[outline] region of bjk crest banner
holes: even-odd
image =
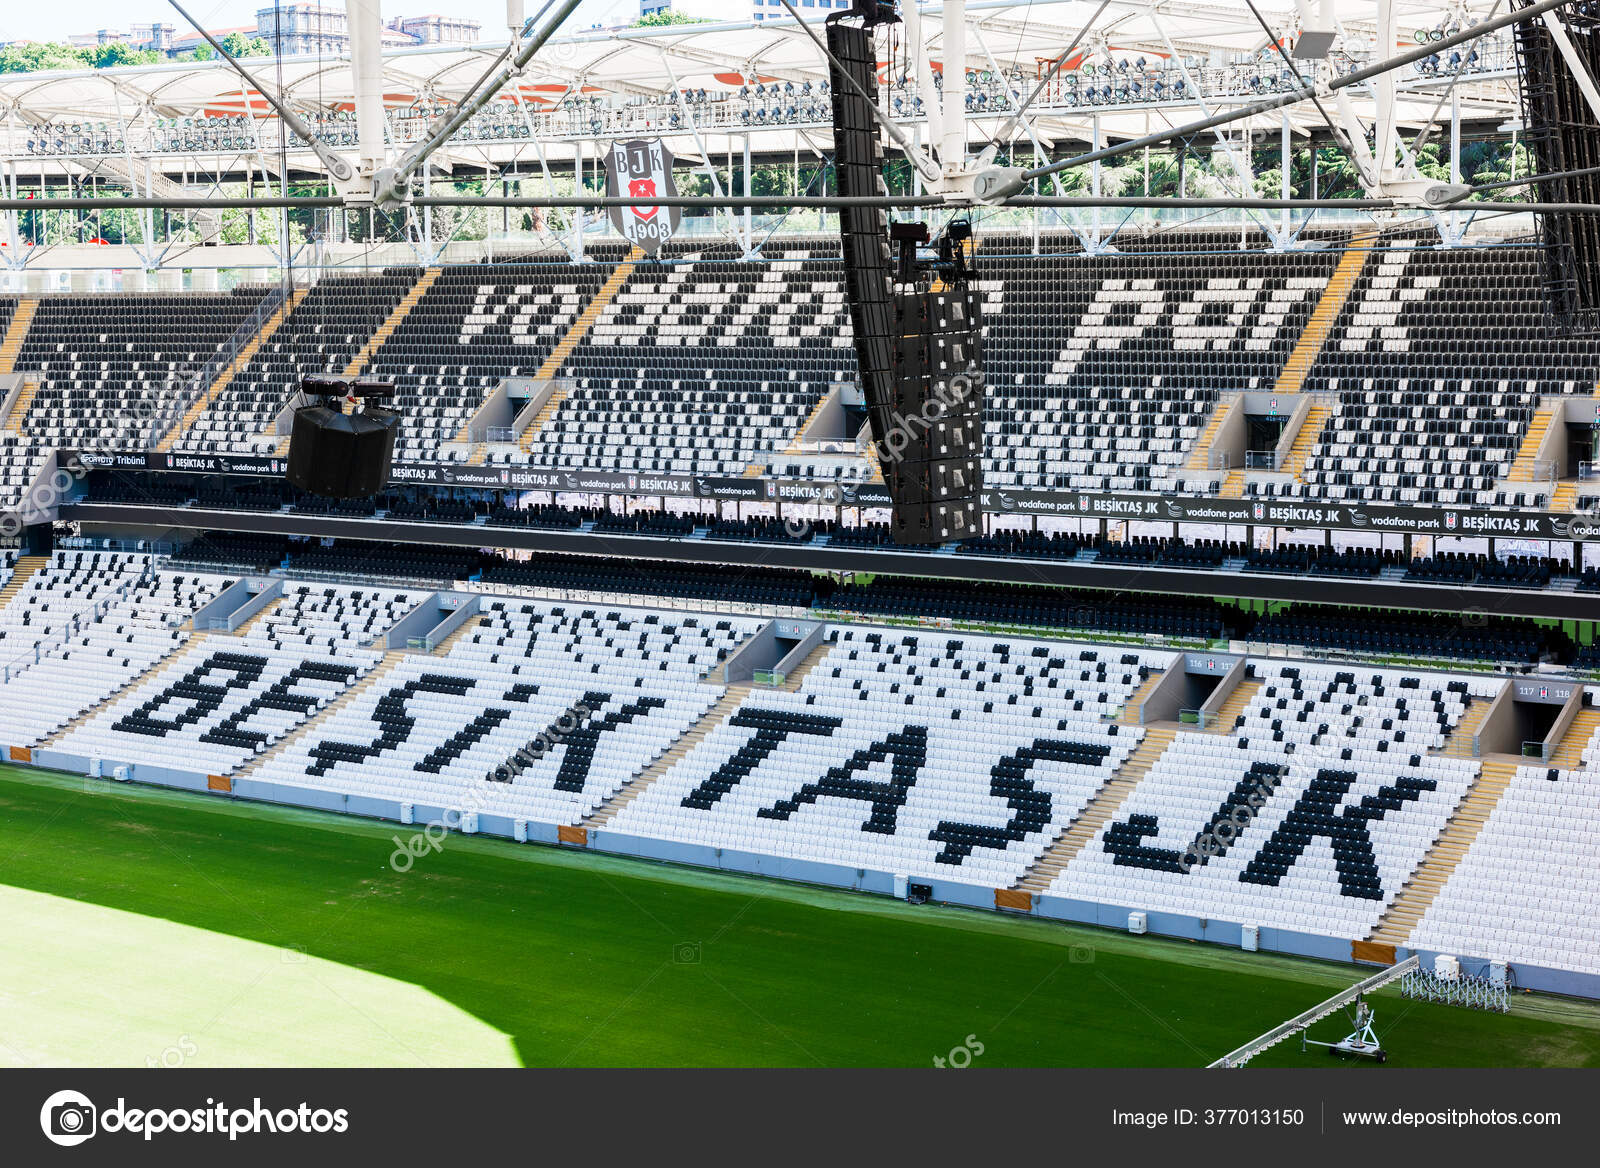
[[[606,190],[609,197],[648,198],[657,196],[674,197],[678,194],[673,177],[673,156],[658,139],[613,143],[608,157]],[[656,252],[672,235],[680,221],[681,209],[675,206],[634,205],[610,207],[610,218],[619,233],[649,254]]]

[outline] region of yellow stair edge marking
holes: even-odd
[[[1301,478],[1310,454],[1331,414],[1329,407],[1318,404],[1310,408],[1284,462],[1283,471],[1292,474],[1297,480]]]
[[[582,827],[589,829],[603,827],[673,767],[691,750],[728,719],[740,706],[753,687],[750,683],[741,683],[728,686],[717,702],[691,727],[658,756],[637,771],[633,777],[582,822]]]
[[[240,372],[247,368],[259,350],[288,318],[308,293],[309,289],[295,289],[285,302],[281,304],[227,366],[220,372],[211,385],[189,408],[179,422],[157,445],[158,452],[169,452],[176,443],[216,401]]]
[[[15,563],[12,577],[0,592],[0,609],[21,592],[29,579],[48,564],[48,556],[21,556]]]
[[[1439,756],[1463,758],[1474,758],[1473,741],[1493,703],[1493,698],[1479,698],[1473,697],[1456,726],[1449,734],[1444,744],[1428,753]]]
[[[1600,729],[1600,710],[1584,709],[1579,711],[1550,758],[1550,765],[1557,768],[1570,770],[1579,768],[1582,764],[1582,752],[1594,738],[1596,731]]]
[[[0,344],[0,375],[8,375],[16,372],[15,361],[25,342],[40,301],[36,295],[20,298],[12,319]]]
[[[1517,763],[1488,759],[1481,766],[1479,776],[1469,788],[1432,847],[1423,858],[1370,935],[1369,940],[1399,944],[1408,939],[1415,924],[1421,920],[1460,862],[1465,857],[1516,774]]]
[[[1173,742],[1176,731],[1165,727],[1148,728],[1143,739],[1118,770],[1086,805],[1080,813],[1012,887],[1038,892],[1044,891],[1118,811]]]
[[[1222,423],[1238,399],[1238,393],[1228,393],[1219,396],[1214,405],[1205,427],[1184,465],[1185,470],[1209,470],[1209,456],[1211,445]]]
[[[1377,234],[1376,230],[1366,229],[1353,234],[1274,386],[1273,392],[1279,394],[1300,392],[1306,377],[1318,357],[1366,263]]]
[[[313,717],[290,730],[263,753],[247,761],[227,773],[236,778],[242,778],[258,772],[274,758],[328,722],[351,703],[355,698],[369,689],[402,662],[407,655],[405,650],[396,649],[386,651],[381,659],[363,676],[357,679]]]
[[[18,434],[22,434],[22,424],[31,408],[39,387],[38,383],[30,380],[25,382],[5,423],[4,430]]]
[[[342,371],[345,377],[359,376],[382,346],[442,273],[442,268],[437,266],[426,269],[419,278],[357,354]]]
[[[534,381],[550,381],[556,378],[562,366],[618,294],[645,254],[636,244],[614,270],[533,376]],[[519,446],[525,452],[530,451],[539,433],[567,395],[566,391],[558,388],[520,437]]]
[[[1534,470],[1539,449],[1562,403],[1554,402],[1539,407],[1531,420],[1515,455],[1504,477],[1504,482],[1530,483],[1534,481]]]
[[[799,447],[800,438],[821,413],[829,399],[830,393],[824,392],[813,409],[796,431],[784,452],[787,455],[800,455],[804,453]]]
[[[1166,670],[1152,670],[1135,691],[1130,695],[1116,719],[1120,724],[1138,725],[1138,711],[1142,704],[1160,683],[1165,674]]]

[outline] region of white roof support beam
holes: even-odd
[[[349,28],[358,147],[359,173],[369,179],[387,161],[384,137],[384,80],[381,47],[382,24],[379,0],[346,0],[347,21]]]

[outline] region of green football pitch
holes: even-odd
[[[452,837],[401,874],[389,866],[397,825],[0,767],[0,928],[0,1065],[498,1065],[933,1066],[936,1058],[984,1066],[1200,1066],[1361,977],[1355,968],[830,891],[495,840]],[[1392,989],[1377,996],[1378,1029],[1395,1065],[1600,1066],[1600,1008],[1522,994],[1508,1017],[1404,1001]],[[1258,1066],[1329,1066],[1291,1041],[1258,1060]],[[1343,1017],[1319,1024],[1312,1037],[1339,1038]]]

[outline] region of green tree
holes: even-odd
[[[66,43],[26,43],[7,46],[0,50],[0,73],[26,73],[50,70],[70,70],[83,68],[90,63],[86,52]]]
[[[233,59],[271,55],[271,47],[263,38],[249,38],[237,31],[228,34],[222,41],[223,47]],[[204,47],[210,50],[210,45]]]
[[[107,68],[119,66],[150,64],[160,59],[160,54],[153,50],[134,50],[123,44],[112,43],[89,50],[90,56],[89,63],[96,68]]]
[[[634,21],[629,27],[637,28],[650,27],[659,27],[699,23],[714,23],[709,18],[695,17],[668,9],[668,10],[644,16]]]

